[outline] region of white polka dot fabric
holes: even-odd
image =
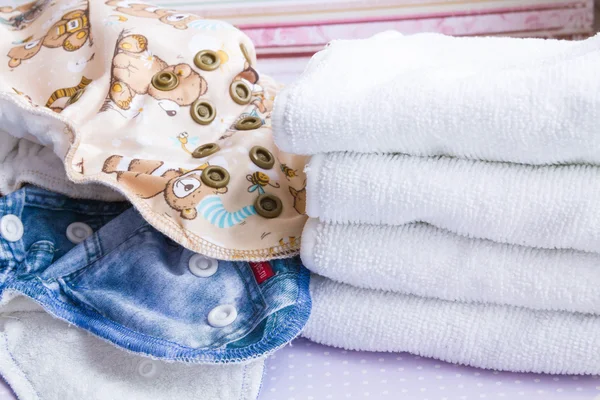
[[[600,400],[600,378],[596,376],[562,376],[510,373],[478,369],[450,364],[409,354],[353,352],[321,345],[302,339],[297,339],[290,345],[270,357],[267,361],[260,400],[281,400],[384,399],[437,400],[514,399],[570,400],[575,399]]]
[[[466,400],[487,399],[600,400],[600,376],[561,376],[511,373],[477,369],[450,364],[409,354],[354,352],[320,345],[302,338],[295,341],[270,357],[267,361],[259,400],[391,399],[430,400]],[[0,381],[0,400],[16,400],[7,384]]]

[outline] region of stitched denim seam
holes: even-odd
[[[303,268],[298,275],[299,289],[296,301],[290,314],[266,339],[242,349],[225,349],[203,350],[201,354],[192,355],[184,354],[169,355],[166,353],[192,353],[200,351],[184,347],[178,344],[133,331],[109,319],[101,320],[94,318],[87,313],[83,317],[94,323],[85,329],[106,340],[106,336],[99,333],[105,333],[107,327],[121,334],[126,333],[137,342],[135,346],[129,347],[118,339],[112,343],[131,351],[151,355],[157,358],[187,362],[224,363],[254,359],[273,352],[284,345],[298,335],[308,319],[311,303],[308,288],[310,277],[309,272]],[[13,279],[4,287],[14,289],[35,300],[41,304],[53,315],[77,326],[81,326],[80,322],[70,318],[73,314],[73,307],[56,298],[52,292],[44,286],[33,288]],[[148,349],[156,345],[166,345],[174,347],[163,352],[163,355],[158,355]],[[30,291],[40,292],[48,298],[42,298],[31,295]],[[55,300],[56,308],[49,307],[48,299]],[[55,313],[56,309],[62,313]],[[133,351],[131,347],[139,349]],[[270,349],[271,345],[277,345]]]

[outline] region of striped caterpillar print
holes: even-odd
[[[54,102],[61,98],[70,97],[74,96],[79,90],[83,90],[93,81],[83,76],[77,86],[67,88],[59,89],[53,92],[46,104],[46,107],[51,107]]]
[[[229,228],[240,223],[250,216],[258,214],[257,213],[253,205],[246,206],[235,212],[229,212],[224,206],[220,197],[215,195],[211,195],[204,198],[200,203],[197,208],[200,214],[213,225],[214,225],[220,228]]]

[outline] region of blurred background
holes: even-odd
[[[254,42],[261,60],[260,69],[285,83],[289,82],[301,73],[309,57],[331,40],[365,38],[382,31],[393,29],[408,34],[423,32],[438,32],[451,35],[469,36],[474,35],[493,35],[571,39],[581,39],[589,36],[600,29],[600,24],[594,22],[594,16],[600,9],[600,0],[594,5],[594,0],[327,0],[154,0],[157,5],[193,12],[205,17],[226,20],[243,30]]]

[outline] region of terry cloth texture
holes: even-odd
[[[444,300],[519,306],[541,310],[562,310],[600,315],[600,254],[569,250],[536,249],[523,246],[502,244],[487,240],[471,239],[422,223],[388,226],[328,224],[311,218],[304,229],[301,255],[304,265],[313,272],[336,281],[367,289],[383,290]]]
[[[584,41],[565,41],[534,39],[451,37],[435,34],[402,35],[395,32],[387,32],[366,40],[336,41],[314,56],[300,79],[285,89],[277,98],[273,118],[273,124],[277,145],[284,151],[300,154],[313,154],[339,151],[400,153],[423,156],[444,155],[466,158],[534,164],[567,163],[600,163],[600,138],[597,133],[600,116],[600,35]]]
[[[306,192],[308,215],[326,222],[398,225],[414,222],[424,222],[469,237],[490,239],[499,242],[543,248],[567,248],[600,253],[600,208],[596,200],[600,197],[600,168],[587,165],[535,166],[467,160],[444,157],[419,157],[385,154],[331,153],[312,156],[307,170],[308,184]]]
[[[553,311],[535,311],[520,307],[454,302],[359,288],[339,283],[314,275],[311,279],[311,291],[313,298],[313,311],[303,335],[316,342],[352,350],[406,352],[451,362],[483,368],[513,371],[559,374],[600,374],[600,334],[600,317],[594,315]]]
[[[124,399],[133,400],[210,399],[233,400],[254,400],[258,397],[264,368],[264,358],[243,364],[213,365],[190,365],[153,360],[120,350],[92,335],[50,316],[32,301],[18,297],[6,305],[0,313],[0,372],[20,400],[61,400],[65,399],[118,400]]]

